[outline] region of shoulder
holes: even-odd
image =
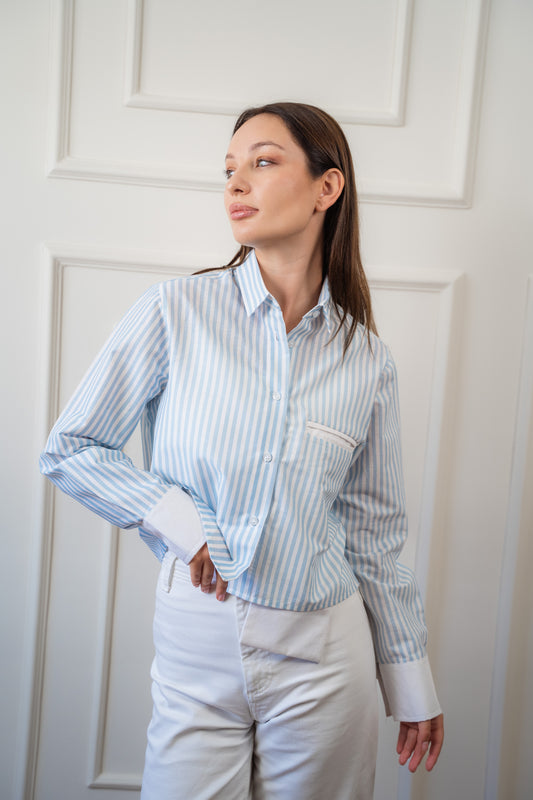
[[[233,283],[233,277],[234,269],[217,268],[212,270],[183,275],[172,278],[155,285],[152,289],[157,290],[161,298],[179,295],[190,295],[201,294],[216,291],[229,283]]]
[[[365,326],[359,323],[357,327],[356,333],[346,352],[346,361],[355,365],[367,364],[375,371],[380,372],[388,366],[394,366],[394,360],[389,346],[376,334],[372,332],[368,332]],[[339,332],[339,337],[343,337],[343,332]]]
[[[233,269],[226,270],[222,269],[203,273],[178,276],[160,283],[152,289],[157,295],[160,312],[169,325],[188,319],[191,323],[199,318],[211,317],[232,306],[236,300],[236,286],[233,275]]]

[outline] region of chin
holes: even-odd
[[[247,236],[243,233],[245,232],[232,231],[233,237],[239,245],[254,248],[257,246],[257,242],[250,240],[250,237]]]

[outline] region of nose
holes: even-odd
[[[249,192],[250,188],[249,184],[243,173],[242,169],[234,169],[226,184],[227,191],[231,194],[245,194]]]

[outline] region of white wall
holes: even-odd
[[[406,558],[416,565],[426,593],[432,663],[446,713],[447,739],[441,762],[432,776],[398,777],[393,754],[394,726],[384,725],[375,800],[526,799],[533,788],[530,748],[533,667],[532,595],[529,574],[533,510],[527,490],[533,477],[533,282],[530,144],[533,6],[529,0],[432,0],[328,3],[332,25],[323,25],[323,2],[270,3],[269,7],[205,1],[190,8],[174,1],[0,2],[3,116],[1,131],[3,308],[2,316],[4,456],[0,467],[3,517],[1,572],[3,705],[0,713],[2,796],[9,800],[87,797],[89,782],[102,786],[98,797],[134,797],[144,738],[151,595],[156,566],[134,534],[119,534],[47,489],[35,470],[37,457],[50,421],[117,317],[142,288],[160,277],[223,261],[234,249],[222,212],[220,170],[234,110],[280,96],[317,102],[341,118],[354,152],[362,202],[363,248],[374,290],[380,327],[395,352],[400,368],[406,468],[413,537]],[[142,592],[131,592],[131,574],[142,580]],[[126,708],[127,737],[119,726]]]

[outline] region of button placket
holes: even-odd
[[[268,515],[268,511],[275,484],[277,471],[274,453],[278,451],[281,445],[285,424],[285,403],[287,395],[290,372],[290,352],[287,345],[284,322],[281,328],[272,332],[272,338],[280,345],[273,350],[274,363],[272,367],[272,374],[276,376],[277,388],[270,387],[270,398],[277,405],[272,408],[273,424],[269,441],[264,443],[273,450],[263,450],[260,463],[264,465],[271,464],[270,470],[264,473],[266,479],[263,484],[263,491],[258,499],[260,504],[256,507],[257,515],[248,516],[248,525],[252,528],[256,529],[264,524],[264,520]],[[254,530],[253,537],[257,535],[258,531]]]

